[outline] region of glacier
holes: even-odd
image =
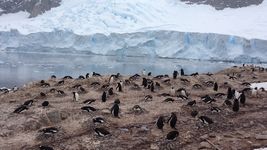
[[[85,54],[114,55],[124,57],[124,56],[147,57],[163,57],[168,58],[191,59],[202,60],[225,61],[244,63],[267,63],[267,41],[259,39],[246,39],[241,37],[210,33],[204,33],[184,32],[160,30],[161,31],[150,31],[130,33],[113,33],[106,35],[102,33],[98,33],[90,35],[78,35],[72,31],[64,30],[55,30],[52,32],[43,32],[31,33],[26,35],[22,34],[17,30],[13,30],[9,31],[0,31],[0,52],[4,53],[6,51],[45,53],[72,53]]]

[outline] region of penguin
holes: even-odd
[[[72,79],[74,78],[70,76],[67,76],[63,77],[63,79]]]
[[[214,84],[213,90],[215,91],[218,91],[218,85],[216,81]]]
[[[239,100],[238,99],[234,99],[233,107],[233,111],[236,112],[240,111],[239,110]]]
[[[25,101],[23,105],[27,106],[28,107],[32,106],[33,102],[33,100],[29,100]]]
[[[46,94],[42,92],[40,92],[40,95],[42,98],[47,96],[46,95]]]
[[[49,102],[48,101],[44,101],[42,104],[43,107],[47,107],[49,104]]]
[[[142,85],[142,87],[143,85],[145,89],[146,88],[148,84],[148,82],[146,78],[143,78]]]
[[[119,113],[120,107],[119,109],[119,104],[115,103],[111,109],[111,112],[114,117],[119,117]]]
[[[121,83],[117,83],[117,85],[116,89],[118,92],[122,92],[122,87]]]
[[[182,76],[184,76],[184,71],[182,67],[180,70],[181,77]]]
[[[28,110],[30,108],[26,107],[28,106],[23,105],[19,106],[19,107],[15,109],[13,113],[19,113],[25,110]]]
[[[174,70],[173,75],[173,79],[176,79],[178,75],[178,71]]]
[[[97,117],[93,118],[93,123],[100,123],[100,124],[105,122],[103,118],[101,117]]]
[[[146,70],[144,68],[142,71],[142,76],[145,76],[146,74]]]
[[[176,94],[176,92],[173,86],[172,88],[171,86],[170,95],[175,96]]]
[[[212,124],[213,122],[214,121],[210,118],[206,116],[200,116],[199,118],[203,124]]]
[[[49,134],[47,135],[51,134],[54,134],[58,132],[58,129],[55,127],[50,127],[46,128],[39,130],[44,133],[42,134]]]
[[[241,94],[240,92],[236,91],[235,90],[234,97],[235,99],[239,99]]]
[[[149,76],[153,75],[152,74],[152,72],[150,72],[146,75]]]
[[[97,110],[93,107],[89,106],[83,106],[85,107],[81,107],[81,109],[86,111],[89,112],[95,111]]]
[[[115,83],[114,82],[114,75],[111,75],[109,79],[109,84]]]
[[[104,137],[110,135],[110,132],[103,128],[96,128],[94,129],[95,133],[96,134],[101,137]]]
[[[240,96],[240,103],[244,105],[246,101],[246,97],[243,91]]]
[[[187,104],[187,106],[191,106],[196,105],[196,101],[194,99],[193,101],[189,101]]]
[[[146,95],[144,99],[147,103],[147,101],[152,101],[153,98],[152,95]]]
[[[211,112],[217,112],[217,113],[221,112],[221,109],[218,107],[211,107]]]
[[[106,102],[107,98],[107,95],[105,91],[104,91],[101,97],[102,101],[102,102]]]
[[[167,122],[169,123],[170,127],[176,129],[176,128],[175,125],[176,127],[177,118],[176,114],[173,112],[172,112],[170,117]]]
[[[181,89],[177,91],[180,91],[180,94],[183,96],[188,97],[187,93],[185,89]]]
[[[113,95],[114,94],[112,86],[108,91],[109,96],[110,95]]]
[[[152,82],[150,86],[150,91],[153,92],[154,92],[154,83]]]
[[[39,146],[39,149],[42,150],[55,150],[51,147],[47,146]]]
[[[198,111],[194,110],[191,112],[191,116],[195,118],[198,114]]]
[[[228,87],[227,94],[227,99],[232,99],[233,97],[232,91],[231,87]]]
[[[57,90],[58,95],[65,95],[65,92],[61,90]]]
[[[120,100],[119,99],[115,99],[114,102],[114,104],[120,104]]]
[[[173,102],[176,101],[172,98],[167,98],[162,102]]]
[[[64,80],[62,80],[58,82],[57,85],[58,86],[63,85],[64,84]]]
[[[99,73],[93,72],[94,73],[91,75],[96,76],[100,77],[101,75]]]
[[[90,76],[90,74],[88,73],[86,73],[86,78],[87,80]]]
[[[208,95],[206,95],[205,98],[202,99],[202,101],[209,104],[213,102],[216,102],[216,100],[212,98]]]
[[[52,79],[56,79],[56,76],[55,75],[51,75],[50,79],[51,78]]]
[[[96,101],[96,99],[88,99],[82,102],[85,104],[89,104],[88,105]]]
[[[82,75],[81,75],[77,78],[81,80],[85,79],[86,78]]]
[[[13,93],[14,92],[18,91],[19,88],[16,86],[15,85],[12,89]]]
[[[165,120],[163,116],[161,116],[157,119],[156,124],[157,128],[163,130]]]
[[[179,132],[177,131],[172,131],[168,133],[166,137],[167,140],[174,140],[179,136]]]
[[[77,92],[73,92],[73,101],[77,101],[75,102],[79,101],[79,94]]]

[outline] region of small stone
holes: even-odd
[[[155,150],[159,150],[159,147],[155,144],[151,144],[150,147],[150,149]]]
[[[256,136],[255,134],[255,138],[258,140],[267,140],[267,135],[263,135],[257,134]]]
[[[207,148],[211,148],[211,145],[207,142],[201,142],[199,148],[200,149]]]
[[[206,135],[203,135],[199,138],[202,140],[208,139],[208,134],[204,134]]]

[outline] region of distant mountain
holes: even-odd
[[[35,17],[40,14],[44,13],[44,12],[49,10],[54,7],[56,7],[60,5],[61,0],[1,0],[0,3],[0,15],[10,13],[15,13],[21,11],[26,11],[30,13],[30,17]]]
[[[180,0],[186,2],[188,3],[186,4],[204,4],[212,6],[216,9],[218,10],[222,10],[226,8],[238,8],[245,7],[253,5],[258,5],[262,3],[264,1],[262,0]]]

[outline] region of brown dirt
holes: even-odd
[[[27,150],[38,149],[38,145],[49,145],[55,149],[67,150],[80,149],[112,149],[116,150],[133,149],[198,149],[202,147],[207,147],[204,149],[241,149],[243,150],[261,147],[267,147],[267,140],[262,140],[258,139],[258,135],[267,136],[267,92],[260,92],[258,97],[252,97],[250,93],[246,93],[247,99],[247,104],[241,107],[239,112],[235,113],[232,109],[222,104],[227,97],[216,98],[216,102],[211,106],[218,106],[223,110],[219,113],[212,113],[210,110],[211,105],[205,103],[200,100],[200,96],[215,94],[212,87],[205,86],[203,82],[210,81],[216,81],[219,86],[219,92],[227,94],[227,86],[240,90],[247,87],[240,84],[245,81],[250,83],[267,81],[267,71],[261,71],[257,68],[253,72],[251,66],[246,67],[234,67],[220,71],[211,76],[202,74],[195,77],[191,76],[179,77],[175,80],[171,78],[171,84],[162,83],[164,79],[152,79],[161,84],[162,88],[156,89],[154,93],[147,89],[141,88],[143,90],[137,91],[132,90],[132,85],[125,85],[122,92],[118,92],[114,90],[116,94],[113,96],[109,96],[106,103],[101,103],[102,85],[107,83],[109,77],[94,77],[82,80],[74,79],[65,80],[65,84],[61,86],[54,86],[61,79],[49,80],[45,81],[50,83],[51,87],[40,87],[39,82],[31,83],[15,92],[0,95],[0,149],[9,150]],[[177,129],[180,133],[179,138],[174,141],[166,141],[165,139],[168,132],[173,130],[166,123],[163,131],[159,130],[155,127],[155,120],[161,115],[168,117],[171,112],[175,112],[178,118],[177,125]],[[197,100],[197,105],[192,107],[186,106],[188,101],[172,97],[177,100],[172,103],[163,103],[164,97],[156,96],[160,93],[169,93],[172,85],[175,89],[184,88],[190,93],[190,99]],[[213,119],[215,123],[208,126],[203,124],[196,118],[192,118],[190,114],[192,110],[198,110],[200,115],[205,115]],[[77,90],[71,87],[79,83],[85,88],[87,92],[80,95],[80,101],[75,103],[72,99],[72,92]],[[98,100],[90,105],[98,109],[96,112],[83,112],[80,108],[86,105],[81,102],[90,98],[94,98]],[[13,113],[14,109],[29,99],[34,99],[33,105],[27,110],[19,114]],[[116,98],[120,98],[120,118],[114,118],[110,113],[113,102]],[[51,126],[58,127],[59,132],[51,136],[45,136],[38,132],[40,129]],[[94,134],[94,128],[100,126],[105,127],[113,136],[103,137],[99,137]],[[107,123],[100,125],[93,124],[92,118],[96,116],[103,116]],[[48,91],[52,88],[65,91],[66,95],[62,97]],[[140,105],[145,111],[141,114],[133,112],[131,108],[136,105]],[[144,102],[144,97],[149,94],[153,95],[153,100],[148,102]],[[45,100],[49,101],[51,105],[47,108],[42,108],[41,103]],[[193,89],[192,86],[197,83],[203,85],[203,89]],[[96,81],[100,82],[101,86],[92,87],[90,84]],[[232,80],[226,75],[231,75],[234,73],[239,78]],[[181,82],[180,78],[185,78],[191,81],[187,84]],[[140,78],[132,82],[141,85],[142,79]],[[48,94],[45,98],[39,96],[40,91]],[[120,80],[128,79],[130,77],[124,76]],[[109,86],[115,88],[115,83]],[[228,85],[223,84],[227,81]]]

